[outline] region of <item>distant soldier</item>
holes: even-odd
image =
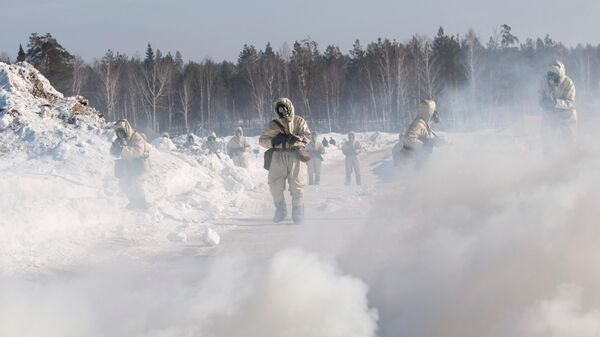
[[[542,129],[541,130],[544,152],[548,153],[551,149],[558,148],[567,148],[574,145],[576,139],[577,123],[577,113],[575,107],[575,101],[576,91],[574,83],[566,74],[564,63],[556,61],[550,67],[547,72],[542,83],[540,93],[540,104],[543,110]]]
[[[322,143],[323,147],[329,147],[329,143],[325,137],[323,137],[323,139],[321,143]]]
[[[243,134],[243,130],[241,127],[237,127],[234,135],[228,143],[227,146],[227,153],[232,159],[235,165],[239,167],[246,168],[248,167],[248,163],[247,154],[246,154],[249,150],[250,146],[247,141]]]
[[[362,146],[359,142],[355,140],[355,132],[349,132],[347,140],[342,147],[342,151],[345,156],[345,160],[346,178],[345,182],[348,187],[351,183],[351,177],[353,171],[356,179],[356,185],[361,185],[361,181],[360,164],[358,156],[362,150]]]
[[[207,140],[203,143],[202,148],[202,150],[208,151],[208,154],[215,154],[220,160],[221,158],[219,153],[221,152],[220,148],[220,144],[217,141],[216,133],[215,132],[211,132],[211,133],[207,138]]]
[[[325,149],[323,145],[318,142],[318,137],[316,133],[313,133],[311,137],[312,141],[307,145],[307,149],[310,155],[311,160],[307,162],[308,166],[309,181],[309,185],[319,185],[320,183],[321,168],[323,159],[322,155],[325,153]]]
[[[119,180],[119,184],[123,192],[129,200],[128,208],[147,208],[147,203],[142,184],[143,176],[147,169],[148,164],[147,160],[149,156],[149,147],[143,136],[134,130],[125,118],[116,122],[113,128],[117,137],[113,142],[110,151],[113,156],[120,157],[115,163],[115,175]]]
[[[335,146],[336,146],[336,142],[334,138],[333,140],[333,136],[332,138],[331,136],[329,141],[330,145]]]
[[[186,148],[190,148],[199,146],[196,142],[194,135],[192,133],[188,133],[187,138],[186,136],[186,141],[185,146]]]
[[[402,146],[397,158],[398,164],[403,162],[415,164],[418,169],[422,167],[432,152],[435,145],[439,145],[431,126],[435,123],[439,122],[439,118],[436,109],[436,103],[432,100],[423,100],[418,107],[418,115],[413,121],[402,137]]]

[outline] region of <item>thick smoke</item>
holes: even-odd
[[[323,260],[316,255],[297,250],[287,250],[279,253],[268,262],[235,255],[218,258],[211,262],[192,260],[165,268],[140,269],[139,265],[132,263],[118,267],[97,268],[82,275],[61,276],[54,280],[30,281],[13,279],[0,281],[0,336],[129,336],[216,336],[367,337],[375,336],[377,313],[367,305],[367,287],[360,280],[342,274],[332,261]]]
[[[338,256],[344,270],[364,280],[369,287],[369,303],[380,311],[380,336],[587,336],[598,333],[600,303],[600,273],[594,267],[594,258],[599,255],[596,199],[600,198],[600,180],[597,173],[600,168],[600,149],[585,134],[580,139],[580,145],[568,151],[544,155],[540,149],[539,118],[527,117],[505,130],[484,131],[467,135],[448,135],[453,145],[436,149],[425,170],[418,174],[401,176],[396,182],[387,186],[373,202],[372,217],[361,226],[339,226],[324,231],[314,227],[306,231],[318,231],[320,237],[318,241],[306,234],[306,246]]]

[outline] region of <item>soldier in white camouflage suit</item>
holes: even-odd
[[[306,151],[305,147],[310,141],[311,134],[305,119],[295,114],[294,107],[290,99],[286,98],[280,98],[275,103],[275,117],[266,127],[259,138],[259,144],[272,152],[272,159],[269,167],[268,182],[276,209],[273,221],[277,223],[285,219],[287,215],[287,209],[284,194],[287,182],[292,199],[292,218],[295,223],[303,223],[304,215],[304,189],[307,178],[307,165],[301,158],[300,151]]]
[[[121,158],[115,161],[115,174],[119,179],[120,187],[129,200],[128,208],[147,208],[147,203],[143,187],[143,177],[146,172],[148,167],[149,147],[144,137],[133,129],[130,124],[125,118],[115,123],[114,128],[117,138],[113,141],[110,152],[113,156]]]

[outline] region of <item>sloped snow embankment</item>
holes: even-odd
[[[124,207],[127,203],[113,175],[113,159],[109,154],[110,143],[114,136],[109,124],[81,97],[64,97],[34,68],[26,63],[11,65],[0,63],[0,242],[0,274],[8,275],[20,272],[38,271],[107,258],[95,248],[105,246],[107,242],[120,242],[137,243],[137,249],[150,253],[172,243],[169,239],[174,233],[192,240],[200,240],[210,226],[210,219],[242,213],[258,212],[263,204],[253,199],[267,191],[259,166],[246,172],[234,167],[230,160],[202,155],[193,155],[166,150],[153,149],[150,159],[151,168],[144,187],[153,206],[145,213],[127,211]],[[111,250],[111,254],[124,254]]]

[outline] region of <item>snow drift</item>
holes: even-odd
[[[150,170],[144,187],[153,207],[145,214],[123,210],[126,202],[113,175],[114,158],[109,155],[110,143],[114,136],[109,123],[81,97],[65,97],[54,89],[38,71],[27,63],[9,64],[0,63],[0,188],[3,192],[0,197],[0,275],[39,270],[46,271],[45,267],[59,268],[63,266],[108,258],[113,254],[124,254],[96,248],[114,242],[129,242],[129,246],[136,246],[137,253],[150,254],[174,242],[167,237],[175,235],[185,235],[190,241],[200,243],[212,219],[241,213],[251,214],[260,210],[265,206],[256,195],[268,190],[259,164],[247,171],[236,168],[228,158],[218,159],[212,156],[179,152],[170,147],[159,146],[152,151],[150,158]],[[212,228],[221,231],[225,228]]]

